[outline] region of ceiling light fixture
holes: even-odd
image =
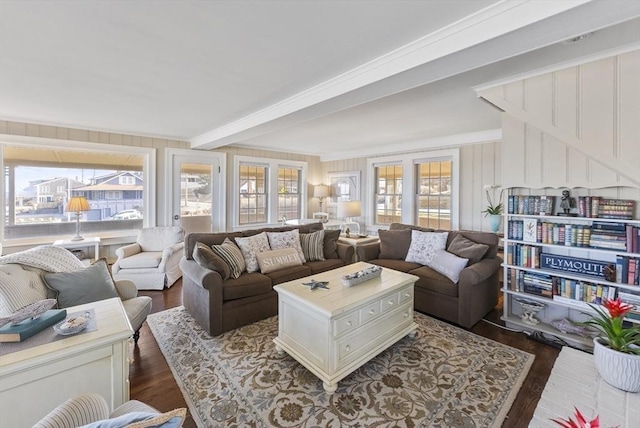
[[[591,33],[586,33],[566,40],[563,42],[567,44],[579,42],[591,36],[593,33],[589,32]]]

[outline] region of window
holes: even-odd
[[[235,226],[240,227],[258,224],[271,224],[282,221],[283,218],[292,219],[305,217],[302,213],[306,210],[305,195],[306,170],[307,166],[306,162],[286,161],[275,159],[240,156],[235,156],[234,160],[237,173],[235,187],[236,200],[235,205],[237,212]]]
[[[300,180],[300,170],[296,168],[280,167],[278,170],[278,210],[277,217],[278,219],[287,218],[291,219],[300,217],[300,205],[301,201],[300,194],[301,185]]]
[[[415,176],[417,180],[416,188],[417,192],[416,213],[416,217],[420,226],[438,229],[451,229],[451,191],[452,179],[451,175],[452,167],[452,160],[441,160],[443,161],[422,162],[416,163],[416,172]]]
[[[268,168],[261,165],[241,164],[239,174],[240,180],[239,193],[239,224],[244,225],[267,222],[267,178]]]
[[[155,215],[148,205],[150,194],[154,193],[154,186],[148,179],[154,172],[155,155],[152,149],[113,146],[86,142],[60,141],[53,145],[50,140],[27,137],[4,136],[1,144],[3,171],[3,239],[43,238],[47,243],[54,237],[72,236],[75,229],[75,213],[66,212],[66,205],[71,196],[85,196],[89,202],[90,210],[81,213],[82,229],[87,236],[119,231],[128,235],[133,230],[150,224],[146,216],[153,220]],[[118,212],[133,210],[141,213],[136,219],[125,222],[119,221]],[[135,184],[126,186],[126,192],[120,189],[123,175]]]
[[[395,222],[400,222],[402,218],[402,209],[401,205],[402,195],[402,173],[403,169],[401,164],[394,164],[375,167],[376,186],[375,203],[375,213],[374,222],[377,224],[389,224]]]
[[[119,178],[119,184],[122,185],[135,185],[135,177],[130,175],[121,175]]]
[[[418,153],[389,157],[372,158],[367,161],[372,178],[370,182],[373,190],[373,203],[369,204],[369,211],[373,224],[386,225],[395,222],[413,224],[436,229],[454,229],[458,227],[458,205],[457,188],[459,164],[459,150],[452,150]]]

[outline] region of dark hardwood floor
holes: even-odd
[[[527,426],[531,418],[554,363],[559,353],[559,349],[531,339],[524,334],[504,330],[482,320],[472,328],[472,332],[522,350],[535,355],[535,360],[503,425],[507,428]],[[168,411],[178,407],[188,407],[158,346],[146,323],[142,327],[139,343],[133,350],[134,361],[130,364],[130,397],[144,402],[162,411]],[[162,291],[141,291],[140,295],[147,295],[153,298],[153,313],[182,305],[182,284],[180,279],[175,285]],[[486,318],[500,325],[501,303]],[[190,414],[183,427],[188,428],[197,427]]]

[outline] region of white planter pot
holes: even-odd
[[[616,351],[606,346],[601,343],[601,338],[597,337],[594,340],[594,359],[595,365],[599,373],[607,383],[621,390],[631,392],[640,392],[640,355],[629,354]]]

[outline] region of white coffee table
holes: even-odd
[[[384,268],[381,276],[351,287],[343,287],[340,277],[360,270],[372,265],[360,262],[337,269],[275,286],[279,301],[279,334],[274,340],[278,352],[286,352],[322,380],[326,393],[333,393],[337,388],[339,381],[405,336],[414,333],[418,325],[413,322],[414,284],[418,278],[412,275]],[[303,284],[312,280],[329,282],[329,289],[311,289]]]

